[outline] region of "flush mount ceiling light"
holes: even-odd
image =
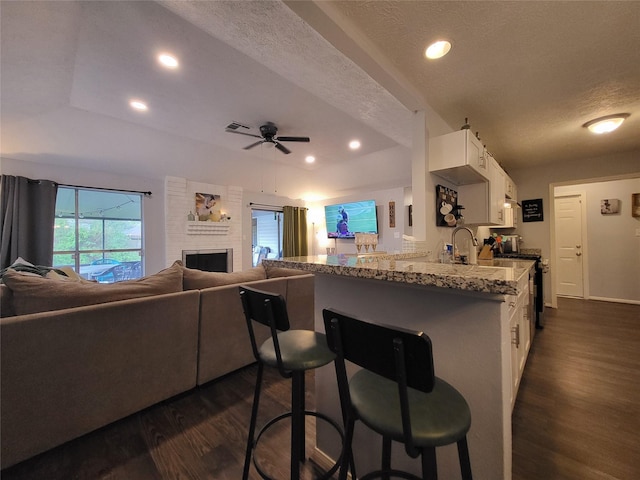
[[[315,162],[315,157],[310,155],[306,157],[305,160],[306,163],[311,164]]]
[[[158,56],[158,62],[165,67],[170,69],[174,69],[178,67],[179,63],[176,57],[168,53],[163,53]]]
[[[135,110],[143,112],[148,110],[148,106],[143,102],[139,100],[133,99],[129,102],[130,107],[134,109]]]
[[[451,43],[445,40],[441,40],[435,42],[428,46],[425,52],[425,56],[430,59],[438,59],[446,55],[450,51],[451,47]]]
[[[355,150],[359,149],[361,145],[360,141],[356,140],[352,140],[349,144],[349,148],[353,150]]]
[[[583,126],[589,129],[592,133],[598,134],[609,133],[617,129],[630,114],[626,113],[616,114],[600,117],[590,121],[584,124]]]

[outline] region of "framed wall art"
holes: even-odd
[[[220,209],[215,207],[220,201],[220,195],[204,193],[195,193],[195,205],[196,213],[197,217],[201,220],[208,220],[211,214]]]
[[[522,208],[523,222],[539,222],[544,220],[543,211],[543,199],[533,199],[529,200],[522,200]]]
[[[601,214],[604,215],[612,214],[616,214],[620,213],[620,199],[602,199],[601,202]]]

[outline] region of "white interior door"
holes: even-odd
[[[556,276],[558,284],[557,295],[584,298],[583,259],[582,226],[582,195],[575,195],[559,196],[555,197],[556,264],[557,272]]]

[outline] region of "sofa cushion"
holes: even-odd
[[[229,273],[221,272],[208,272],[195,269],[183,268],[183,289],[187,290],[202,289],[215,287],[267,279],[264,267],[260,265],[251,269],[243,271]]]
[[[265,265],[265,267],[267,278],[275,278],[292,276],[303,275],[310,273],[308,272],[297,269],[278,267]]]
[[[58,279],[29,276],[13,271],[8,271],[4,277],[4,282],[12,291],[14,311],[16,315],[22,315],[115,301],[176,292],[182,291],[182,268],[179,264],[175,264],[170,267],[152,275],[135,280],[124,281],[111,284],[102,284],[91,282],[79,282],[62,276]]]

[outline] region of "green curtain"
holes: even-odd
[[[283,257],[308,256],[307,233],[307,209],[303,207],[283,206]]]

